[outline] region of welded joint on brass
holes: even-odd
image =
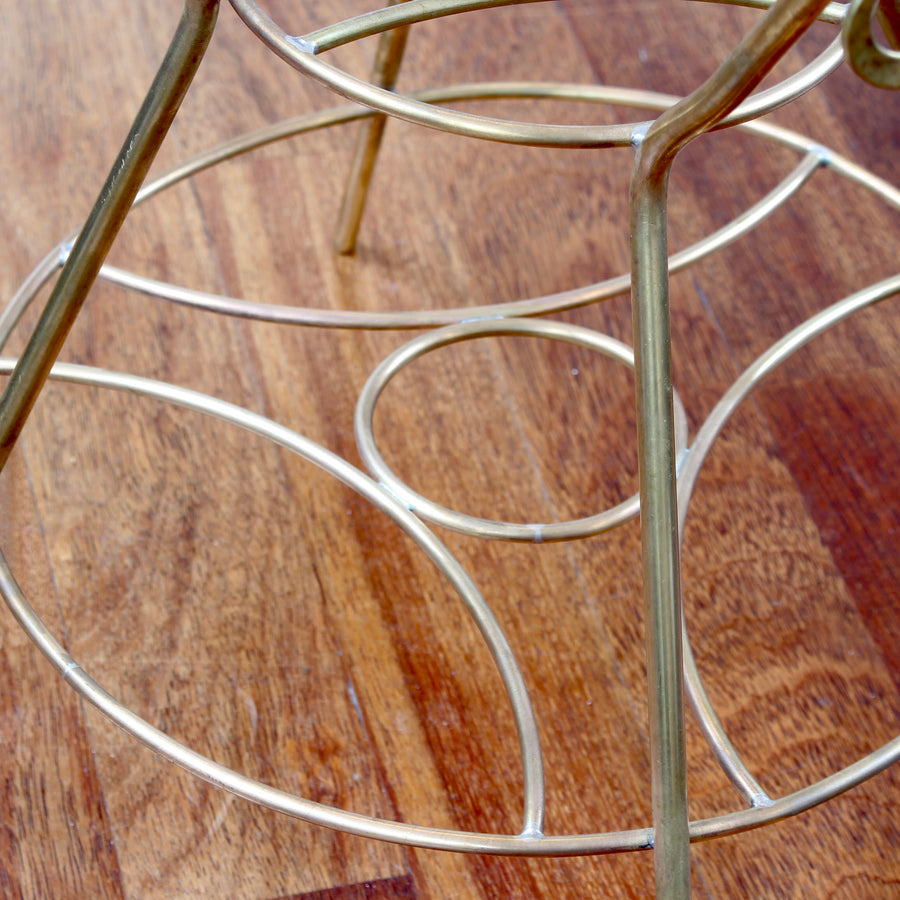
[[[312,55],[317,55],[319,48],[319,43],[307,40],[304,36],[296,36],[286,35],[286,41],[302,52]]]
[[[70,661],[63,670],[61,674],[64,681],[69,682],[69,676],[76,670],[81,670],[81,666],[74,661]]]
[[[639,150],[641,147],[645,138],[653,123],[651,121],[636,124],[632,132],[631,145],[635,150]]]
[[[492,320],[500,320],[509,317],[499,314],[495,314],[491,315],[474,316],[460,320],[459,324],[466,324],[475,323]]]
[[[815,144],[809,147],[808,153],[816,158],[820,166],[827,166],[831,165],[834,159],[834,152],[825,145]]]

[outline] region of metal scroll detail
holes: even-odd
[[[855,73],[871,84],[881,88],[900,89],[900,51],[886,47],[874,38],[873,19],[878,8],[878,16],[886,36],[896,47],[900,36],[900,4],[895,0],[883,0],[879,7],[879,0],[854,0],[850,5],[842,27],[842,36],[849,64]]]

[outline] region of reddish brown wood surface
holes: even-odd
[[[513,722],[491,660],[458,601],[415,547],[369,505],[309,465],[231,428],[143,399],[54,384],[44,393],[0,482],[2,546],[29,597],[78,662],[151,723],[239,771],[327,804],[402,821],[489,831],[518,830],[522,778]],[[895,735],[900,721],[898,481],[900,311],[888,300],[819,339],[771,376],[742,407],[710,457],[691,507],[684,559],[686,610],[700,668],[732,739],[769,792],[780,796],[853,761]],[[113,251],[114,262],[176,283],[274,302],[347,309],[469,306],[566,289],[628,268],[627,195],[631,153],[531,150],[475,143],[391,122],[354,257],[335,258],[330,245],[355,132],[345,127],[272,147],[199,176],[134,212]],[[474,898],[651,896],[654,875],[650,854],[535,862],[409,850],[333,833],[252,807],[161,762],[75,697],[4,612],[0,626],[2,805],[0,894],[11,897]],[[419,491],[452,507],[491,517],[545,522],[590,514],[636,490],[632,377],[622,366],[568,345],[504,337],[430,353],[396,378],[380,399],[375,426],[386,459]],[[441,532],[504,625],[533,695],[547,761],[548,831],[625,829],[650,823],[638,524],[568,545],[508,545]],[[51,0],[8,9],[0,42],[0,294],[5,302],[41,255],[84,218],[160,60],[179,13],[179,2]],[[805,191],[746,239],[672,279],[675,381],[695,429],[740,371],[779,336],[820,308],[896,270],[899,214],[823,169]],[[98,286],[64,347],[63,358],[175,381],[263,412],[358,463],[351,422],[357,396],[374,365],[411,335],[295,329],[227,320]],[[710,73],[758,13],[677,0],[561,2],[462,16],[413,28],[399,88],[498,78],[598,82],[685,93]],[[770,828],[693,848],[695,897],[890,898],[900,893],[900,776],[892,769],[826,806]],[[156,168],[277,118],[334,105],[334,97],[273,58],[225,6],[212,46]],[[675,166],[669,238],[677,250],[723,224],[777,183],[798,157],[742,134],[703,138]],[[841,72],[776,118],[899,183],[900,101]],[[702,818],[741,805],[689,721],[691,815]],[[295,34],[363,9],[355,4],[283,3],[267,6]],[[490,108],[526,118],[581,121],[631,119],[634,111],[505,103]],[[631,340],[629,299],[625,297],[558,317]],[[823,25],[787,57],[785,72],[808,60],[834,33]],[[366,73],[374,41],[339,51],[351,72]],[[36,314],[28,313],[11,346],[16,352]]]

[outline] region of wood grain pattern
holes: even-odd
[[[0,483],[2,545],[29,597],[86,670],[155,725],[241,772],[328,804],[401,821],[495,832],[519,829],[521,774],[513,723],[492,660],[457,598],[410,541],[368,504],[308,464],[228,426],[146,400],[54,384],[44,393]],[[691,506],[684,558],[686,612],[699,665],[731,737],[769,792],[782,795],[849,763],[896,734],[900,716],[898,565],[898,305],[890,299],[820,338],[772,375],[735,416],[709,459]],[[330,243],[355,132],[345,127],[280,144],[198,176],[133,213],[112,253],[116,263],[177,283],[275,302],[355,310],[470,306],[556,291],[615,275],[628,268],[627,197],[631,153],[533,150],[474,143],[390,122],[354,257],[334,257]],[[6,615],[0,626],[2,808],[0,894],[11,897],[463,898],[651,896],[654,876],[650,854],[536,861],[463,856],[382,845],[288,820],[221,793],[156,759],[75,698]],[[632,377],[626,368],[580,348],[535,339],[489,338],[435,351],[396,377],[379,401],[375,429],[385,457],[419,491],[457,510],[526,522],[587,516],[637,490]],[[638,523],[568,545],[511,545],[440,533],[492,604],[522,665],[546,747],[549,832],[641,827],[650,816]],[[179,12],[179,1],[49,0],[8,9],[0,39],[0,297],[9,297],[37,259],[84,217],[160,59]],[[780,335],[826,304],[895,271],[898,214],[823,170],[805,191],[747,238],[671,280],[675,379],[695,429],[739,372]],[[410,335],[294,329],[222,319],[97,286],[62,352],[66,359],[144,374],[205,391],[274,417],[358,464],[352,426],[355,401],[372,368]],[[696,3],[561,0],[425,23],[413,29],[399,87],[501,78],[616,83],[684,93],[710,73],[758,13]],[[694,896],[893,898],[900,890],[900,774],[895,770],[789,823],[694,847]],[[212,46],[158,162],[157,170],[218,141],[286,116],[334,105],[333,95],[274,60],[225,6]],[[687,150],[673,173],[670,240],[677,250],[725,223],[777,183],[798,160],[792,152],[731,132],[706,138]],[[776,117],[899,184],[900,97],[865,87],[844,71]],[[691,813],[699,817],[734,809],[740,803],[689,721]],[[557,121],[622,121],[634,112],[521,102],[472,107]],[[630,301],[623,297],[558,317],[631,341]],[[297,34],[363,7],[278,1],[267,7]],[[826,44],[832,30],[818,27],[781,65],[794,71]],[[364,75],[375,47],[372,41],[340,50],[341,65]],[[12,340],[17,351],[36,315],[30,311]]]

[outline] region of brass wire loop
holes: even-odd
[[[888,89],[900,89],[900,51],[883,45],[874,38],[872,23],[878,0],[854,0],[850,5],[842,27],[842,36],[849,64],[856,74],[871,84]],[[894,0],[887,0],[879,8],[892,11],[883,19],[888,37],[897,40],[896,28],[900,18],[900,9]]]

